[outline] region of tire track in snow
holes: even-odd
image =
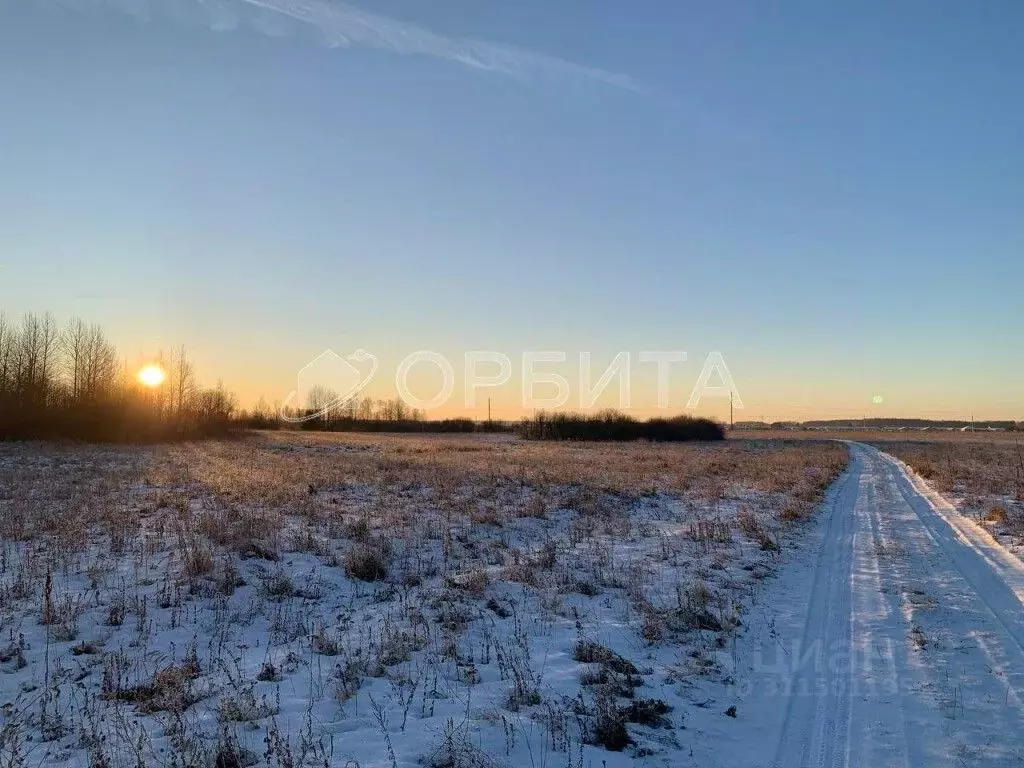
[[[944,514],[927,498],[918,492],[908,470],[896,459],[880,451],[880,455],[887,464],[900,494],[938,549],[942,551],[970,587],[978,601],[1001,629],[1016,663],[1015,677],[1024,678],[1024,606],[996,563],[1004,563],[1013,572],[1024,571],[1024,564],[1004,560],[1001,546],[981,530],[959,515],[955,510]],[[1007,682],[1016,701],[1024,701],[1024,680],[1019,680],[1016,685]],[[950,519],[947,514],[956,515],[957,519]]]
[[[893,589],[883,560],[897,548],[879,514],[879,481],[875,474],[866,474],[862,479],[855,512],[858,519],[858,533],[854,540],[854,611],[851,617],[853,645],[850,686],[856,699],[870,706],[851,706],[850,746],[845,765],[872,766],[882,763],[907,767],[921,763],[912,749],[908,720],[902,695],[903,673],[908,667],[906,644],[899,641],[903,620],[902,589]]]
[[[833,665],[837,654],[848,654],[851,643],[851,592],[850,585],[855,517],[853,513],[863,466],[861,454],[855,451],[851,454],[851,465],[829,510],[823,548],[816,563],[808,614],[802,636],[793,656],[795,667],[787,683],[788,693],[781,735],[772,765],[778,768],[843,765],[848,753],[850,691],[846,671]]]

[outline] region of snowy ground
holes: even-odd
[[[841,516],[843,499],[821,523],[809,522],[822,494],[847,461],[841,445],[599,446],[525,444],[514,441],[285,434],[163,448],[0,445],[0,766],[438,766],[766,765],[764,744],[735,741],[787,711],[784,699],[762,699],[744,684],[760,666],[748,653],[776,614],[780,631],[799,617],[800,565]],[[928,679],[954,716],[996,688]],[[921,618],[928,654],[954,654],[941,627]],[[792,593],[763,585],[781,567],[796,578]],[[778,743],[785,757],[802,742],[800,734]],[[954,609],[930,582],[939,610]],[[995,654],[1012,652],[995,639],[986,646]],[[802,716],[817,724],[813,706]]]
[[[870,446],[852,444],[852,466],[835,487],[817,529],[779,578],[767,587],[737,643],[744,666],[736,671],[736,686],[744,692],[735,728],[724,730],[692,763],[703,766],[1007,766],[1024,764],[1024,628],[1024,566],[983,525],[965,516],[900,462]]]
[[[904,462],[923,478],[962,514],[985,526],[1004,545],[1019,556],[1024,556],[1024,446],[1016,433],[957,433],[958,439],[923,441],[876,441],[875,445]]]

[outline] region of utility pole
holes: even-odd
[[[487,420],[489,424],[491,421],[491,398],[488,398],[488,415]]]
[[[730,430],[734,429],[734,418],[733,397],[734,392],[730,390]]]

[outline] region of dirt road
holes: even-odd
[[[851,466],[832,491],[824,520],[802,556],[789,565],[752,616],[751,638],[737,682],[740,717],[747,716],[747,724],[737,723],[737,746],[726,748],[723,764],[793,767],[1024,765],[1024,565],[995,541],[983,527],[963,517],[897,460],[874,448],[853,443]]]

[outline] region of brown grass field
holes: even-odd
[[[877,431],[791,432],[738,432],[729,434],[730,441],[787,440],[793,442],[804,440],[819,441],[825,439],[862,442],[874,445],[903,461],[940,491],[968,502],[967,506],[1007,500],[1018,502],[1024,499],[1024,436],[1016,432]]]
[[[931,430],[895,432],[888,431],[782,432],[732,432],[730,440],[741,444],[744,440],[785,439],[792,441],[829,439],[857,441],[872,444],[901,460],[943,494],[964,514],[988,525],[994,534],[1015,551],[1024,551],[1024,436],[1016,432],[951,432]]]
[[[897,431],[869,430],[830,430],[826,431],[806,430],[732,430],[727,433],[730,440],[781,440],[786,441],[809,440],[815,441],[830,440],[844,440],[868,443],[884,442],[957,443],[999,443],[1013,444],[1017,442],[1024,442],[1024,435],[1017,432],[976,431],[968,432],[937,430],[919,431],[915,430]]]

